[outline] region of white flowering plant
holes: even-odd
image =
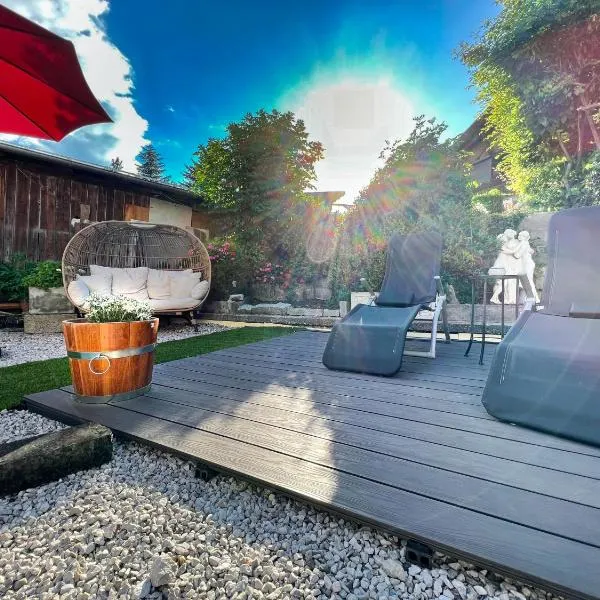
[[[86,316],[88,321],[96,323],[142,321],[152,319],[152,312],[148,301],[138,300],[118,295],[109,295],[93,294],[88,297],[87,304],[89,308]]]

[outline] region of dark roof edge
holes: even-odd
[[[0,141],[0,155],[7,155],[17,158],[26,158],[92,174],[134,185],[153,191],[176,196],[181,200],[196,203],[202,199],[182,186],[153,181],[128,172],[119,171],[64,156],[52,154],[44,151],[36,150]]]

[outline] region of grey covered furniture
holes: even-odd
[[[445,310],[445,300],[439,276],[442,246],[442,239],[438,233],[429,232],[409,235],[395,235],[389,240],[386,262],[386,270],[381,292],[374,305],[358,305],[341,321],[335,325],[329,338],[323,357],[323,364],[329,369],[359,372],[387,376],[392,376],[400,370],[404,353],[434,358],[438,319],[442,314],[447,340],[449,340]],[[427,352],[405,352],[404,348],[407,331],[418,313],[424,309],[433,309],[431,345]]]
[[[549,224],[548,247],[548,265],[542,298],[543,309],[537,311],[531,302],[497,349],[483,394],[483,403],[487,411],[496,418],[600,446],[600,206],[564,210],[553,216]]]

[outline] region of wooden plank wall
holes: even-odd
[[[61,259],[63,250],[71,237],[81,226],[72,224],[72,219],[87,219],[91,221],[114,220],[125,220],[126,205],[149,209],[151,196],[136,193],[108,185],[100,185],[73,178],[69,176],[38,171],[33,167],[11,161],[0,164],[0,260],[8,260],[13,253],[24,253],[32,260]]]

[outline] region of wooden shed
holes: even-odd
[[[75,232],[88,223],[105,220],[127,220],[134,219],[192,227],[193,214],[200,204],[199,197],[182,187],[145,179],[135,175],[5,143],[0,143],[0,260],[5,260],[18,251],[34,260],[59,259],[68,241]]]

